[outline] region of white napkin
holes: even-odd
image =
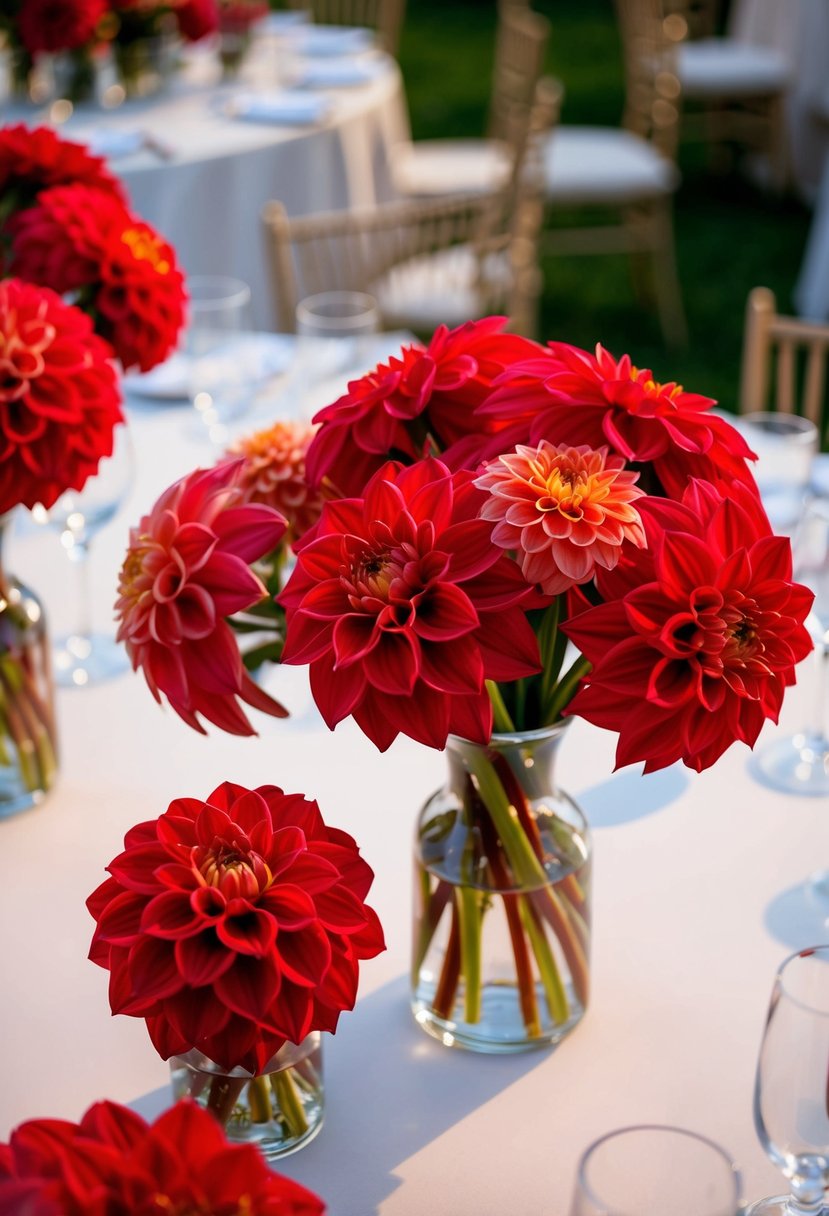
[[[86,126],[75,129],[68,125],[65,129],[67,138],[85,144],[93,154],[113,160],[132,155],[141,150],[145,143],[145,132],[139,128],[126,128],[102,126]]]
[[[374,35],[371,30],[361,27],[331,26],[310,24],[297,27],[290,31],[290,44],[295,53],[309,57],[324,57],[354,54],[374,47]]]
[[[311,60],[299,66],[293,80],[294,85],[298,87],[327,88],[345,87],[362,85],[372,82],[384,71],[383,62],[372,59],[343,59]]]
[[[230,116],[244,121],[288,125],[311,125],[321,121],[326,117],[330,103],[325,97],[308,93],[298,93],[287,91],[274,92],[248,93],[238,94],[226,102],[225,112]]]

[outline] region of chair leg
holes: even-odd
[[[688,345],[688,332],[676,262],[672,215],[670,203],[660,201],[654,205],[652,219],[654,237],[652,262],[655,297],[658,315],[666,344],[673,349],[682,349]]]

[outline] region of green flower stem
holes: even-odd
[[[558,629],[561,611],[561,598],[557,597],[543,613],[537,632],[537,637],[542,667],[540,678],[539,697],[542,706],[550,698],[560,669],[561,660],[556,664],[555,659],[557,644],[560,634]]]
[[[542,701],[542,726],[551,725],[557,720],[573,695],[580,679],[590,671],[592,665],[581,655],[557,684],[549,701]]]
[[[569,968],[575,991],[583,1006],[587,1006],[589,987],[589,973],[586,952],[563,908],[561,901],[551,886],[545,889],[534,891],[530,897],[537,911],[551,926],[560,944]]]
[[[479,892],[472,887],[460,886],[456,891],[459,920],[461,967],[464,979],[464,1020],[468,1023],[475,1024],[481,1019],[481,957],[482,915]]]
[[[287,1068],[279,1072],[272,1074],[270,1078],[273,1091],[276,1098],[278,1110],[282,1117],[288,1132],[292,1138],[297,1138],[308,1131],[308,1123],[297,1087],[292,1075],[292,1068]]]
[[[499,685],[493,681],[487,680],[486,685],[493,708],[493,719],[496,731],[500,733],[514,733],[516,729],[507,709]]]
[[[565,1023],[570,1015],[569,1003],[554,956],[534,908],[526,896],[520,897],[519,906],[522,922],[530,942],[536,961],[552,1019],[558,1025]]]
[[[266,1077],[258,1076],[251,1079],[248,1085],[248,1102],[252,1123],[269,1123],[273,1117],[273,1113],[268,1085]]]

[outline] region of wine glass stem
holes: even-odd
[[[818,658],[817,702],[815,720],[818,726],[820,738],[825,741],[829,741],[829,630],[816,643]]]
[[[76,581],[78,598],[77,605],[76,627],[74,631],[75,636],[87,640],[92,634],[92,616],[88,561],[90,549],[90,543],[87,537],[74,534],[70,545],[67,550],[69,558],[77,567],[78,573]]]

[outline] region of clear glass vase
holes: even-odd
[[[214,1114],[222,1124],[231,1143],[255,1143],[268,1161],[284,1156],[310,1142],[321,1128],[324,1112],[321,1033],[312,1031],[299,1045],[286,1043],[260,1074],[254,1075],[240,1068],[227,1072],[196,1050],[170,1060],[173,1095],[176,1100],[189,1096]]]
[[[37,596],[6,571],[3,552],[8,519],[0,519],[0,819],[30,808],[41,800],[52,786],[57,774],[57,747],[50,651],[44,612]]]
[[[451,736],[447,744],[449,782],[426,802],[418,821],[415,844],[415,899],[412,980],[413,1010],[419,1025],[444,1043],[489,1053],[515,1052],[556,1044],[579,1023],[588,1001],[591,844],[586,820],[574,801],[557,786],[553,765],[568,722],[536,731],[494,736],[487,747]]]

